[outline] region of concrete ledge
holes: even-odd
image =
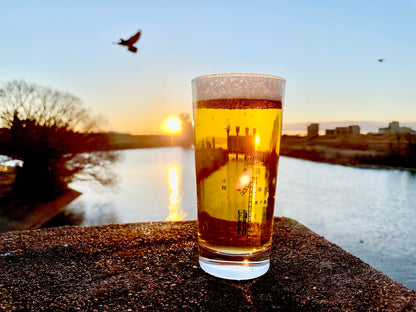
[[[308,229],[294,220],[286,218],[275,218],[273,247],[271,268],[267,274],[255,280],[238,282],[219,279],[206,274],[198,267],[197,221],[123,224],[85,227],[68,226],[48,229],[9,232],[0,235],[0,310],[7,311],[223,311],[267,311],[273,309],[287,311],[416,311],[416,291],[408,289]]]

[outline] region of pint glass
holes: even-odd
[[[272,236],[277,172],[282,121],[282,107],[285,85],[285,79],[276,76],[253,74],[217,74],[199,77],[192,80],[194,131],[194,141],[197,195],[199,255],[199,262],[202,269],[212,275],[227,279],[242,280],[255,278],[266,273],[270,265],[270,252]]]

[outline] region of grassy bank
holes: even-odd
[[[315,161],[349,166],[370,167],[396,168],[416,171],[416,135],[381,135],[370,134],[366,135],[328,136],[307,137],[291,136],[282,136],[280,155],[291,157]]]

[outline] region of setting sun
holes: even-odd
[[[164,126],[164,130],[167,132],[174,134],[180,134],[182,130],[181,127],[181,123],[179,119],[175,117],[170,117],[166,122]]]

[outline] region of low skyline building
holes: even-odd
[[[379,133],[384,134],[395,134],[412,133],[416,133],[416,131],[413,130],[409,127],[400,127],[399,123],[400,122],[394,121],[390,123],[389,122],[389,126],[385,128],[379,128]]]
[[[307,128],[307,136],[310,137],[318,136],[319,134],[319,123],[314,123],[310,124]]]

